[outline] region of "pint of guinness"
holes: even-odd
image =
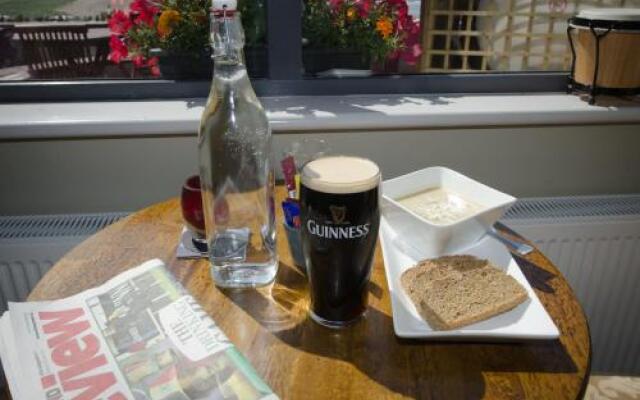
[[[376,164],[367,159],[345,156],[322,157],[307,163],[302,170],[300,199],[301,205],[303,251],[309,279],[311,301],[310,316],[318,323],[332,327],[342,327],[359,318],[367,308],[368,284],[377,237],[380,217],[379,198],[380,171]]]

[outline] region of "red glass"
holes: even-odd
[[[196,235],[202,238],[205,238],[205,221],[202,202],[201,192],[200,177],[195,175],[188,178],[182,187],[181,200],[182,216],[188,228]]]

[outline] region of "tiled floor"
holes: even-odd
[[[640,377],[603,376],[591,376],[584,400],[640,400]]]

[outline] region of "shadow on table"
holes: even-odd
[[[556,275],[538,266],[524,257],[514,253],[511,254],[523,273],[531,285],[531,286],[540,291],[547,293],[554,293],[555,291],[549,283],[549,281],[556,277]]]
[[[577,371],[576,366],[559,341],[541,341],[522,344],[498,344],[430,342],[396,338],[391,317],[370,306],[364,319],[344,330],[333,330],[318,325],[307,317],[306,277],[294,267],[281,264],[277,282],[270,290],[241,291],[225,290],[224,295],[244,310],[279,340],[297,349],[312,354],[348,362],[375,381],[393,391],[406,396],[418,396],[425,393],[449,393],[448,398],[477,398],[483,396],[485,389],[485,372],[559,373],[572,373]]]
[[[549,282],[556,277],[556,275],[537,265],[526,257],[512,251],[511,254],[517,263],[523,273],[531,285],[531,286],[540,291],[547,293],[554,293],[555,291]],[[524,241],[524,238],[520,234],[501,223],[496,223],[495,227],[500,231],[504,232],[520,241]]]

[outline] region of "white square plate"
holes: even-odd
[[[534,339],[554,339],[559,337],[559,331],[541,303],[517,264],[508,251],[498,240],[487,236],[474,245],[457,253],[473,255],[477,257],[487,259],[518,281],[526,290],[529,297],[526,301],[509,311],[486,320],[454,330],[444,331],[433,330],[419,315],[414,305],[404,291],[400,283],[400,278],[403,272],[416,264],[420,259],[437,257],[439,254],[411,254],[411,249],[405,246],[384,218],[382,216],[379,235],[382,249],[386,275],[391,297],[394,329],[397,336],[408,338],[421,338],[439,340],[520,341]]]

